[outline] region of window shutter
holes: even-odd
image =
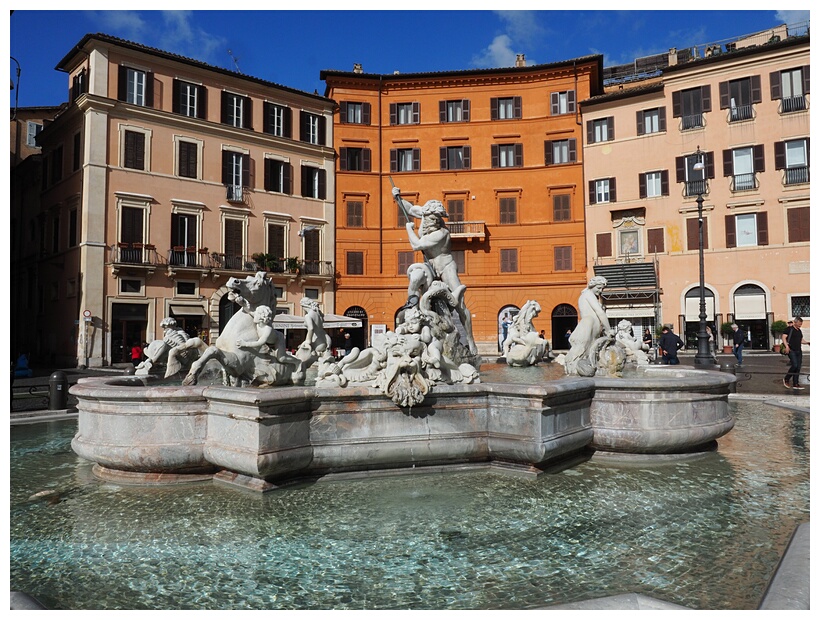
[[[723,150],[723,177],[733,176],[733,151],[729,149]]]
[[[284,246],[284,226],[270,224],[268,227],[268,253],[273,255],[278,258],[283,258],[285,253]]]
[[[648,251],[651,253],[662,253],[665,251],[664,244],[664,232],[663,228],[647,229],[647,239]]]
[[[308,174],[310,169],[306,166],[301,166],[301,194],[303,197],[307,197],[311,196],[311,191]]]
[[[682,183],[686,181],[685,170],[685,165],[686,161],[685,157],[681,156],[675,158],[676,172],[676,183]]]
[[[595,181],[589,181],[588,186],[589,200],[589,204],[592,205],[596,204],[596,198]]]
[[[175,113],[181,113],[180,104],[180,91],[182,87],[182,82],[175,78],[173,79],[172,94],[172,111]]]
[[[121,65],[118,69],[118,82],[117,99],[121,101],[126,101],[127,97],[127,68]]]
[[[293,165],[289,163],[283,164],[283,186],[282,191],[286,194],[292,194]]]
[[[491,168],[499,168],[499,145],[493,144],[491,147]]]
[[[145,87],[145,107],[154,107],[154,72],[146,72],[145,75],[146,84]]]
[[[273,112],[273,107],[270,103],[265,101],[263,104],[263,133],[273,133],[273,124],[272,120]]]
[[[470,100],[464,99],[462,102],[462,119],[466,122],[470,120]]]
[[[636,121],[637,135],[644,135],[644,111],[636,111]]]
[[[730,107],[729,86],[728,82],[724,81],[719,83],[719,103],[720,109],[726,109]]]
[[[285,107],[283,113],[283,137],[288,139],[292,138],[292,111],[289,107]]]
[[[609,179],[609,184],[610,202],[616,202],[617,198],[616,197],[616,180],[614,177]]]
[[[594,135],[593,123],[590,119],[587,122],[587,143],[592,144],[595,142]]]
[[[326,119],[324,116],[320,116],[318,120],[319,122],[319,134],[318,139],[320,147],[326,145]]]
[[[698,218],[690,218],[686,220],[687,236],[687,250],[698,250]]]
[[[440,170],[447,170],[448,166],[447,147],[440,147]]]
[[[340,109],[340,124],[347,124],[347,109],[348,105],[346,101],[343,101],[339,103]]]
[[[708,225],[707,227],[708,221],[708,217],[703,217],[703,246],[705,250],[709,248]],[[697,241],[696,243],[696,250],[697,248]],[[697,234],[697,227],[696,232]],[[697,219],[696,222],[697,224]]]
[[[348,171],[347,148],[345,147],[340,147],[339,152],[339,167],[340,171]]]
[[[243,120],[244,122],[243,127],[252,131],[253,127],[253,112],[252,99],[249,97],[243,97],[244,104],[243,109]]]
[[[318,198],[324,200],[326,197],[326,172],[323,168],[318,171],[318,190],[319,194]]]
[[[242,154],[242,181],[243,187],[247,188],[251,188],[251,170],[252,162],[248,154]]]
[[[363,172],[371,172],[371,149],[365,147],[362,152],[363,158]]]
[[[442,123],[447,121],[446,112],[446,101],[439,101],[439,110],[440,122],[443,122]]]
[[[264,189],[267,191],[272,191],[273,187],[272,186],[271,178],[272,170],[272,160],[268,158],[264,158]]]
[[[420,102],[412,102],[412,124],[420,124]]]
[[[658,108],[659,118],[659,132],[666,132],[666,117],[665,106],[661,106],[663,107]]]
[[[513,99],[513,117],[518,119],[522,118],[522,97],[516,95]]]
[[[764,145],[760,144],[758,145],[754,145],[753,150],[754,172],[765,172]]]
[[[577,158],[576,141],[575,137],[568,140],[569,149],[568,147],[568,162],[576,162]]]
[[[732,248],[736,247],[736,221],[734,215],[725,215],[726,243],[726,248]]]
[[[552,141],[547,141],[544,142],[545,165],[551,165],[553,162],[553,154]]]
[[[567,92],[567,111],[571,113],[575,111],[575,90],[571,90]]]
[[[714,157],[714,153],[710,151],[705,153],[706,167],[705,174],[706,172],[706,178],[713,179],[715,178]]]
[[[389,103],[389,124],[394,125],[398,124],[397,111],[397,103]]]
[[[785,142],[775,142],[774,146],[775,156],[775,170],[783,170],[786,166],[786,157]]]
[[[232,184],[232,174],[231,176],[232,168],[232,162],[231,153],[227,151],[222,151],[222,182],[225,186]]]
[[[778,100],[782,98],[781,91],[781,74],[778,70],[770,73],[770,84],[771,100]]]
[[[758,213],[756,218],[757,224],[757,244],[761,246],[768,245],[768,221],[767,212],[763,211]]]
[[[711,111],[711,85],[705,85],[701,87],[702,112],[706,113]]]
[[[672,93],[672,114],[675,119],[681,117],[681,91],[676,91]]]
[[[230,95],[226,91],[222,91],[221,96],[221,121],[224,125],[229,123],[229,115]]]
[[[412,150],[413,160],[413,171],[420,172],[420,148],[415,148]]]
[[[669,186],[669,174],[668,170],[661,170],[661,194],[664,196],[669,196],[670,189]]]
[[[303,142],[307,141],[307,137],[308,133],[307,128],[307,113],[301,109],[299,113],[300,118],[299,122],[300,130],[299,136],[299,140]]]
[[[319,257],[319,230],[304,230],[304,259],[310,261],[318,261]]]
[[[608,117],[607,120],[608,136],[608,140],[610,141],[614,140],[614,117]]]
[[[201,119],[207,119],[207,91],[206,87],[202,86],[198,86],[197,89],[198,93],[197,100],[197,117]]]
[[[550,99],[551,115],[555,116],[559,114],[559,93],[555,92],[550,94]]]
[[[463,165],[464,169],[471,169],[471,146],[463,146],[462,149],[462,153]]]
[[[124,149],[124,161],[123,163],[124,167],[134,168],[136,164],[136,156],[134,132],[126,131],[124,137],[125,142]]]
[[[398,172],[398,158],[397,149],[390,149],[390,172]]]
[[[226,219],[224,223],[224,252],[227,256],[232,257],[242,256],[243,252],[242,241],[242,231],[243,225],[242,220]]]
[[[492,97],[490,100],[490,104],[491,120],[498,120],[498,98]]]
[[[758,103],[762,102],[761,75],[751,75],[751,99],[752,103]]]
[[[810,240],[810,207],[796,207],[788,210],[788,241],[791,243],[802,242],[806,242]]]
[[[514,165],[517,167],[523,167],[523,144],[517,142],[514,146],[514,160],[515,158]]]
[[[801,68],[803,83],[803,92],[806,94],[810,93],[810,65],[806,65]]]
[[[639,173],[639,199],[643,199],[647,197],[646,182],[646,173]]]
[[[598,257],[612,257],[612,238],[611,233],[600,233],[596,235],[596,249]]]

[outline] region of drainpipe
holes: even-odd
[[[382,83],[383,77],[380,73],[379,77],[378,98],[378,129],[379,151],[379,230],[379,258],[380,274],[383,274],[383,200],[382,193],[383,173],[382,164],[383,160],[382,119]]]

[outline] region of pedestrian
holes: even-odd
[[[344,347],[345,355],[349,355],[352,350],[352,339],[349,332],[345,332],[344,337]]]
[[[746,337],[745,333],[739,329],[739,327],[736,323],[732,323],[731,327],[733,331],[733,352],[738,362],[737,366],[742,366],[742,353]]]
[[[783,383],[785,388],[790,389],[803,390],[805,387],[799,384],[799,377],[802,364],[802,344],[810,344],[808,341],[804,340],[801,328],[803,323],[802,317],[794,317],[792,324],[782,336],[782,342],[788,355],[790,363],[789,371],[784,378]],[[788,384],[791,379],[793,385]]]
[[[677,365],[680,363],[678,357],[678,351],[685,346],[681,339],[674,333],[669,325],[663,325],[662,334],[659,340],[659,345],[664,363],[670,365]]]
[[[545,340],[545,330],[541,330],[539,334],[540,339]]]
[[[643,335],[643,340],[642,338],[643,344],[647,346],[647,350],[651,349],[652,345],[652,336],[651,332],[649,328],[645,328]]]
[[[138,366],[141,363],[143,350],[139,343],[135,342],[131,349],[131,360],[134,367]]]
[[[572,329],[567,329],[566,334],[565,332],[566,347],[568,350],[571,346],[569,341],[571,334],[572,336]]]

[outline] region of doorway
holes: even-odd
[[[135,344],[142,345],[145,341],[147,326],[147,304],[136,304],[112,303],[111,336],[112,345],[111,356],[112,363],[131,363],[131,347]]]
[[[551,320],[551,341],[551,349],[569,349],[570,347],[568,331],[574,330],[578,323],[578,318],[577,311],[571,304],[560,304],[553,309]]]

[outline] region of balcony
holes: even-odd
[[[244,198],[245,188],[241,185],[227,185],[226,188],[226,198],[228,202],[239,203],[245,203],[245,196]]]
[[[332,261],[307,260],[303,260],[301,266],[302,275],[305,277],[315,276],[321,278],[332,278],[334,275],[334,267]]]
[[[784,171],[784,183],[786,186],[810,183],[809,182],[810,179],[809,174],[809,170],[808,166],[796,166],[787,168]]]
[[[806,97],[800,94],[799,96],[789,97],[785,97],[781,99],[780,107],[779,111],[781,114],[805,110],[807,109]]]
[[[685,197],[692,197],[700,194],[705,195],[709,193],[707,180],[693,180],[691,181],[686,181],[684,185]]]
[[[732,176],[732,185],[731,190],[735,192],[742,191],[748,191],[757,189],[757,181],[755,173],[744,173],[742,174],[737,174]]]
[[[734,122],[748,120],[752,119],[754,116],[753,105],[741,105],[739,106],[734,106],[730,108],[728,118],[729,122]]]
[[[704,121],[702,112],[695,114],[685,115],[681,117],[681,130],[687,130],[700,128],[704,127]]]
[[[209,268],[209,264],[207,248],[198,251],[194,246],[175,246],[168,250],[168,265],[175,267],[185,267],[205,269]]]
[[[485,236],[485,221],[454,221],[452,222],[447,222],[447,227],[452,238],[476,238],[483,239]]]
[[[145,264],[154,265],[159,264],[159,260],[155,245],[139,243],[118,243],[110,248],[110,262],[116,264],[145,265]]]

